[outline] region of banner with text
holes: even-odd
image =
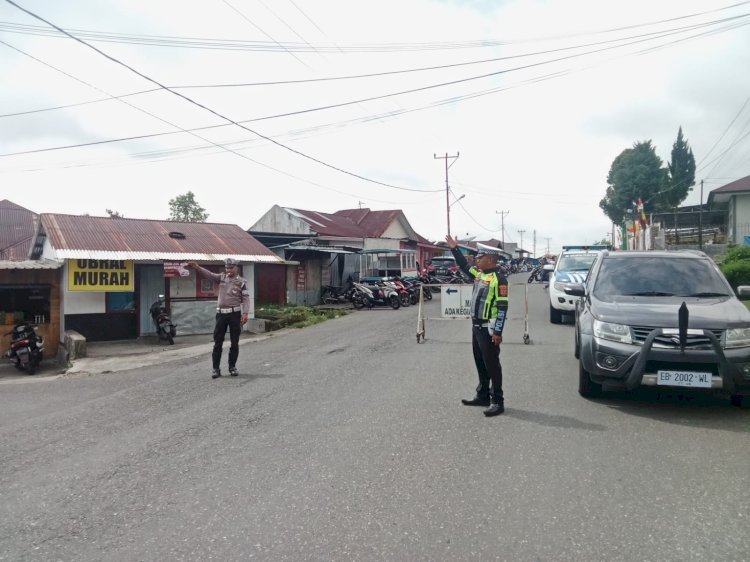
[[[187,262],[164,261],[164,277],[190,277],[190,271],[186,267]]]
[[[81,291],[134,292],[134,268],[132,260],[68,260],[68,291]]]

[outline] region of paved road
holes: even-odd
[[[36,384],[0,384],[0,560],[128,561],[139,560],[623,560],[746,560],[750,558],[750,413],[728,406],[725,400],[644,392],[589,401],[577,396],[577,364],[572,355],[572,325],[550,326],[543,286],[530,285],[530,345],[523,345],[523,285],[511,286],[511,312],[502,353],[506,382],[506,414],[486,420],[479,409],[460,406],[459,398],[471,395],[475,382],[466,322],[427,320],[427,341],[416,344],[416,309],[365,311],[241,347],[241,377],[210,380],[208,358],[185,357],[166,364],[107,374],[65,377]],[[438,304],[433,300],[427,315],[438,316]]]

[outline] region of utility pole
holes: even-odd
[[[520,237],[520,257],[523,258],[523,234],[527,231],[523,230],[518,230],[517,232],[519,233]]]
[[[447,230],[447,234],[450,235],[451,234],[450,223],[450,211],[449,190],[448,171],[450,167],[448,163],[449,159],[453,161],[450,163],[451,167],[454,161],[459,157],[460,153],[456,152],[458,153],[454,156],[449,156],[447,153],[443,156],[439,157],[434,154],[434,159],[445,159],[445,174],[446,196],[446,210]]]
[[[702,250],[703,248],[703,230],[702,226],[703,198],[703,180],[701,180],[700,185],[701,186],[700,193],[699,221],[699,249]]]
[[[501,229],[502,245],[502,249],[505,250],[504,245],[504,217],[509,214],[510,211],[496,211],[496,214],[499,214],[501,217]]]
[[[536,254],[536,248],[537,234],[536,230],[533,230],[533,239],[532,237],[533,243],[532,247],[533,251],[533,254],[535,258],[537,257]]]
[[[547,250],[546,253],[549,254],[550,254],[550,243],[551,237],[546,237],[543,239],[545,239],[547,243],[546,248],[547,246]]]

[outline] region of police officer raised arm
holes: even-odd
[[[228,327],[230,332],[230,346],[228,360],[229,372],[231,376],[238,376],[236,365],[239,353],[239,339],[242,327],[248,320],[250,305],[248,285],[246,280],[239,276],[239,264],[234,258],[226,258],[225,263],[225,273],[214,273],[202,267],[195,262],[187,262],[186,267],[195,270],[197,275],[210,279],[219,284],[215,327],[213,335],[214,345],[212,356],[213,371],[212,378],[221,377],[220,364],[224,339]]]
[[[470,266],[466,258],[458,247],[458,241],[448,234],[446,241],[459,267],[474,280],[471,302],[472,349],[479,380],[474,398],[461,400],[463,404],[469,406],[488,406],[483,413],[488,417],[502,414],[504,410],[504,398],[502,386],[502,367],[500,361],[500,346],[508,308],[508,282],[497,267],[498,249],[479,244],[474,265]]]

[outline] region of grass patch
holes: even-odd
[[[255,317],[266,320],[266,327],[268,331],[276,330],[287,327],[292,328],[301,328],[309,326],[348,314],[349,310],[334,310],[318,309],[306,306],[296,305],[263,305],[255,309]]]

